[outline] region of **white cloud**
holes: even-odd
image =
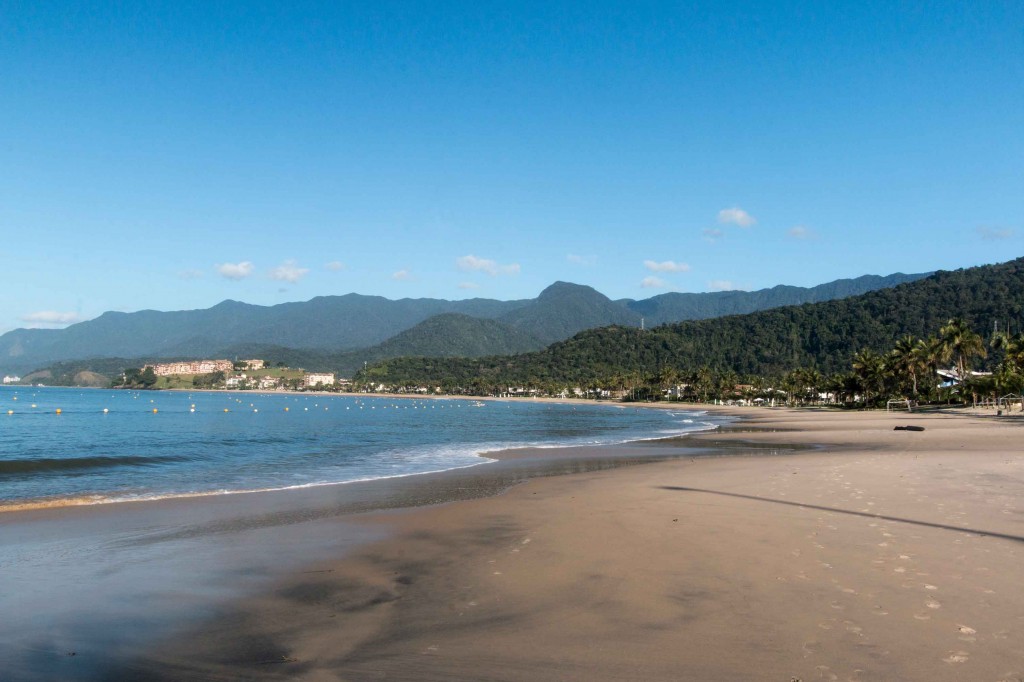
[[[976,231],[982,240],[991,241],[996,241],[1005,240],[1013,238],[1015,234],[1014,230],[1007,228],[995,228],[984,226],[979,226]]]
[[[670,272],[675,273],[688,272],[691,268],[687,263],[677,262],[670,260],[659,262],[652,260],[645,260],[643,264],[649,270],[656,272]]]
[[[74,312],[42,311],[38,311],[21,316],[21,320],[30,324],[51,325],[57,325],[72,324],[83,320],[82,316]]]
[[[333,261],[326,264],[325,267],[328,270],[334,272],[338,272],[346,269],[347,268],[346,264],[340,261]]]
[[[660,278],[653,276],[648,276],[643,279],[639,285],[643,288],[665,288],[668,286],[668,282]]]
[[[713,243],[724,236],[724,231],[718,228],[707,228],[702,230],[702,234],[704,239],[709,242]]]
[[[456,264],[459,270],[469,272],[480,271],[492,276],[496,276],[502,274],[514,275],[520,273],[520,265],[516,263],[504,265],[500,265],[494,260],[483,258],[470,254],[456,259]]]
[[[177,272],[177,277],[184,280],[190,280],[201,279],[204,275],[203,271],[192,269],[185,270]]]
[[[412,275],[409,270],[403,269],[393,273],[391,277],[392,279],[400,281],[407,281],[412,279]]]
[[[228,279],[237,281],[245,278],[251,275],[254,270],[254,266],[252,262],[247,261],[243,261],[235,264],[231,263],[225,263],[216,265],[217,272],[222,276]]]
[[[472,290],[479,289],[480,285],[476,283],[472,282],[462,282],[458,284],[458,289],[468,290]]]
[[[817,238],[817,233],[812,229],[802,225],[798,225],[791,228],[787,231],[787,236],[794,239],[803,240],[812,240]]]
[[[311,271],[307,268],[299,267],[295,260],[290,259],[285,261],[280,265],[272,269],[270,273],[270,278],[279,281],[284,281],[295,284]]]
[[[589,255],[567,254],[567,262],[577,265],[588,266],[595,266],[598,260],[596,255]]]
[[[708,288],[712,291],[733,291],[738,289],[731,280],[712,280],[708,282]]]
[[[756,223],[756,219],[744,210],[738,207],[733,207],[719,211],[717,219],[720,224],[733,224],[743,228],[750,227]]]

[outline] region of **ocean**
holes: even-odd
[[[436,472],[488,463],[481,453],[516,447],[622,443],[714,428],[715,418],[693,413],[602,405],[551,404],[532,401],[477,401],[470,399],[420,399],[242,392],[145,392],[87,389],[6,387],[0,391],[0,508],[103,503],[300,488]]]

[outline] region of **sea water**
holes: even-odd
[[[602,405],[556,404],[534,401],[478,401],[470,399],[409,399],[285,393],[227,392],[164,392],[86,389],[8,387],[0,390],[0,507],[99,503],[319,486],[449,470],[488,462],[482,453],[511,447],[607,444],[674,435],[713,427],[713,419],[699,414]]]

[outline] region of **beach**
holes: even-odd
[[[408,510],[346,517],[346,521],[383,532],[384,538],[358,547],[340,559],[322,559],[288,575],[257,595],[229,603],[200,625],[160,643],[106,672],[167,679],[638,680],[1011,680],[1024,679],[1024,597],[1018,588],[1024,575],[1024,460],[1020,455],[1021,424],[1014,419],[962,415],[745,409],[736,428],[681,439],[719,449],[723,456],[698,456],[531,480],[495,495]],[[923,432],[892,430],[908,423],[925,427]],[[671,442],[631,446],[664,449]]]

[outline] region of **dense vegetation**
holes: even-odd
[[[601,385],[611,387],[635,385],[666,373],[691,378],[698,370],[710,375],[735,375],[737,382],[760,378],[778,381],[795,370],[834,375],[850,370],[851,358],[860,351],[886,353],[901,337],[925,338],[959,317],[968,328],[979,331],[993,328],[994,322],[1020,329],[1024,304],[1024,259],[1002,264],[935,274],[925,279],[841,300],[775,309],[746,315],[672,324],[646,331],[618,326],[587,331],[535,353],[474,359],[438,358],[397,358],[369,367],[355,378],[368,384],[441,386],[447,389],[486,392],[513,386]],[[989,357],[989,367],[999,358]]]
[[[60,361],[93,357],[172,359],[176,357],[231,357],[235,355],[266,357],[266,349],[278,349],[279,355],[306,354],[289,365],[335,370],[362,365],[365,357],[343,356],[343,352],[358,349],[373,351],[373,347],[434,316],[454,313],[505,324],[506,334],[490,336],[490,346],[477,348],[466,355],[502,354],[522,349],[522,337],[536,338],[541,346],[570,337],[581,330],[615,324],[638,327],[643,315],[650,326],[662,322],[711,317],[854,294],[892,284],[919,275],[895,275],[884,278],[869,276],[851,280],[841,280],[811,288],[777,287],[760,291],[692,294],[669,293],[640,301],[613,301],[589,287],[559,282],[544,290],[536,299],[515,301],[414,299],[393,300],[355,294],[319,297],[306,302],[263,307],[228,300],[208,309],[176,312],[142,311],[131,313],[111,312],[62,330],[20,329],[0,335],[0,371],[22,373]],[[457,348],[460,340],[451,332],[447,340]],[[318,364],[323,355],[331,356],[326,365]],[[388,355],[363,352],[373,359]]]

